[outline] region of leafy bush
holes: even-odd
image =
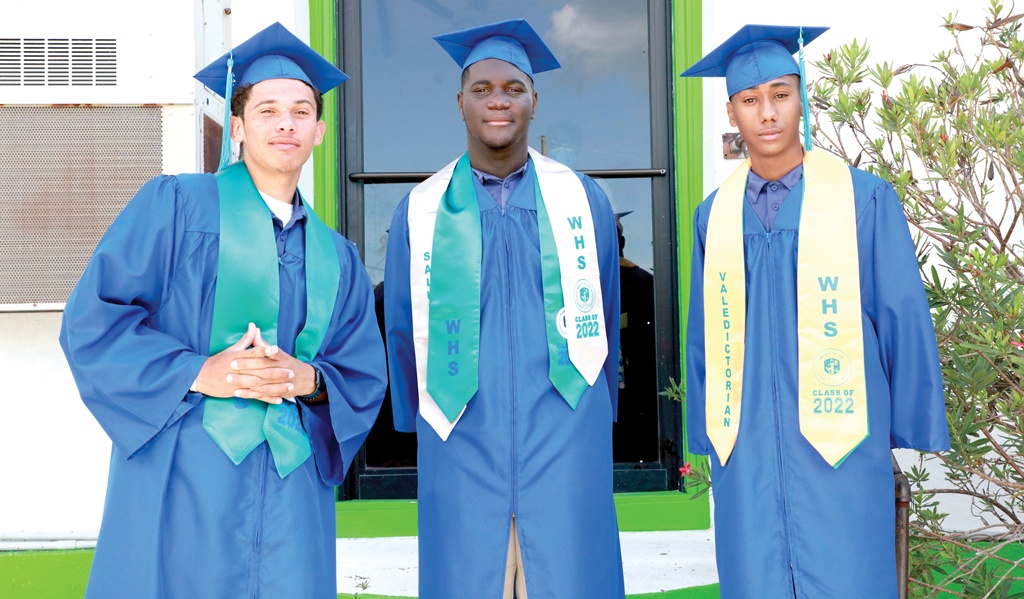
[[[1024,570],[1019,550],[1024,539],[1024,317],[1024,214],[1024,75],[1024,39],[1021,34],[1022,14],[1008,15],[1000,1],[990,0],[985,25],[964,24],[950,14],[943,25],[950,33],[949,47],[926,64],[868,66],[869,49],[857,40],[833,50],[814,64],[821,76],[810,84],[813,98],[811,119],[817,145],[891,182],[902,199],[916,237],[922,273],[933,312],[943,373],[952,446],[949,452],[925,456],[907,472],[916,493],[912,505],[910,575],[912,597],[1024,597]],[[974,530],[951,530],[938,498],[948,495],[967,496],[979,524]],[[932,480],[923,465],[925,460],[940,463],[946,480]]]

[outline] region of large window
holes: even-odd
[[[615,426],[616,483],[622,489],[664,489],[676,482],[666,474],[678,459],[679,407],[659,399],[657,392],[677,372],[674,240],[670,142],[667,1],[627,0],[525,0],[513,3],[497,0],[343,0],[340,26],[343,67],[354,79],[346,84],[342,119],[345,143],[341,162],[346,178],[342,210],[345,234],[359,244],[375,285],[383,279],[387,230],[396,204],[421,179],[465,152],[466,134],[455,103],[462,72],[431,36],[499,20],[524,17],[537,29],[562,64],[562,69],[536,74],[535,85],[539,98],[536,116],[530,128],[530,146],[595,177],[608,193],[621,225],[623,248],[624,303],[622,357],[619,422]],[[390,410],[386,409],[371,435],[348,492],[355,496],[392,496],[407,493],[415,472],[414,442],[391,429]]]

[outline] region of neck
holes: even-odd
[[[270,173],[263,172],[247,163],[245,164],[256,188],[260,191],[274,199],[292,205],[299,178],[299,173],[290,174]]]
[[[757,157],[751,154],[751,170],[758,174],[760,177],[769,181],[777,181],[786,173],[791,171],[804,161],[804,148],[798,145],[795,152],[788,152],[781,156],[763,157]]]
[[[476,149],[470,146],[469,151],[470,164],[473,168],[499,178],[503,179],[520,168],[527,162],[529,154],[526,146],[514,149],[510,148],[503,151],[496,151],[488,149]]]
[[[768,157],[758,157],[751,154],[751,169],[759,176],[769,181],[774,181],[778,180],[802,163],[803,159],[803,148],[799,145],[794,147],[794,151],[788,151],[784,154]]]

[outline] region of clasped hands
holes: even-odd
[[[253,323],[249,323],[247,331],[238,342],[207,359],[196,380],[196,391],[214,397],[230,397],[254,399],[273,404],[280,404],[284,397],[311,394],[315,389],[315,374],[312,366],[293,357],[276,346],[269,345],[263,339],[259,330]]]

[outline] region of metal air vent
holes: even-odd
[[[124,206],[145,182],[161,172],[163,160],[163,112],[160,106],[111,106],[81,107],[0,105],[0,162],[4,173],[0,180],[0,292],[0,308],[18,309],[40,304],[59,304],[65,302],[102,234]]]
[[[117,39],[65,38],[0,38],[0,86],[113,86],[117,84]]]

